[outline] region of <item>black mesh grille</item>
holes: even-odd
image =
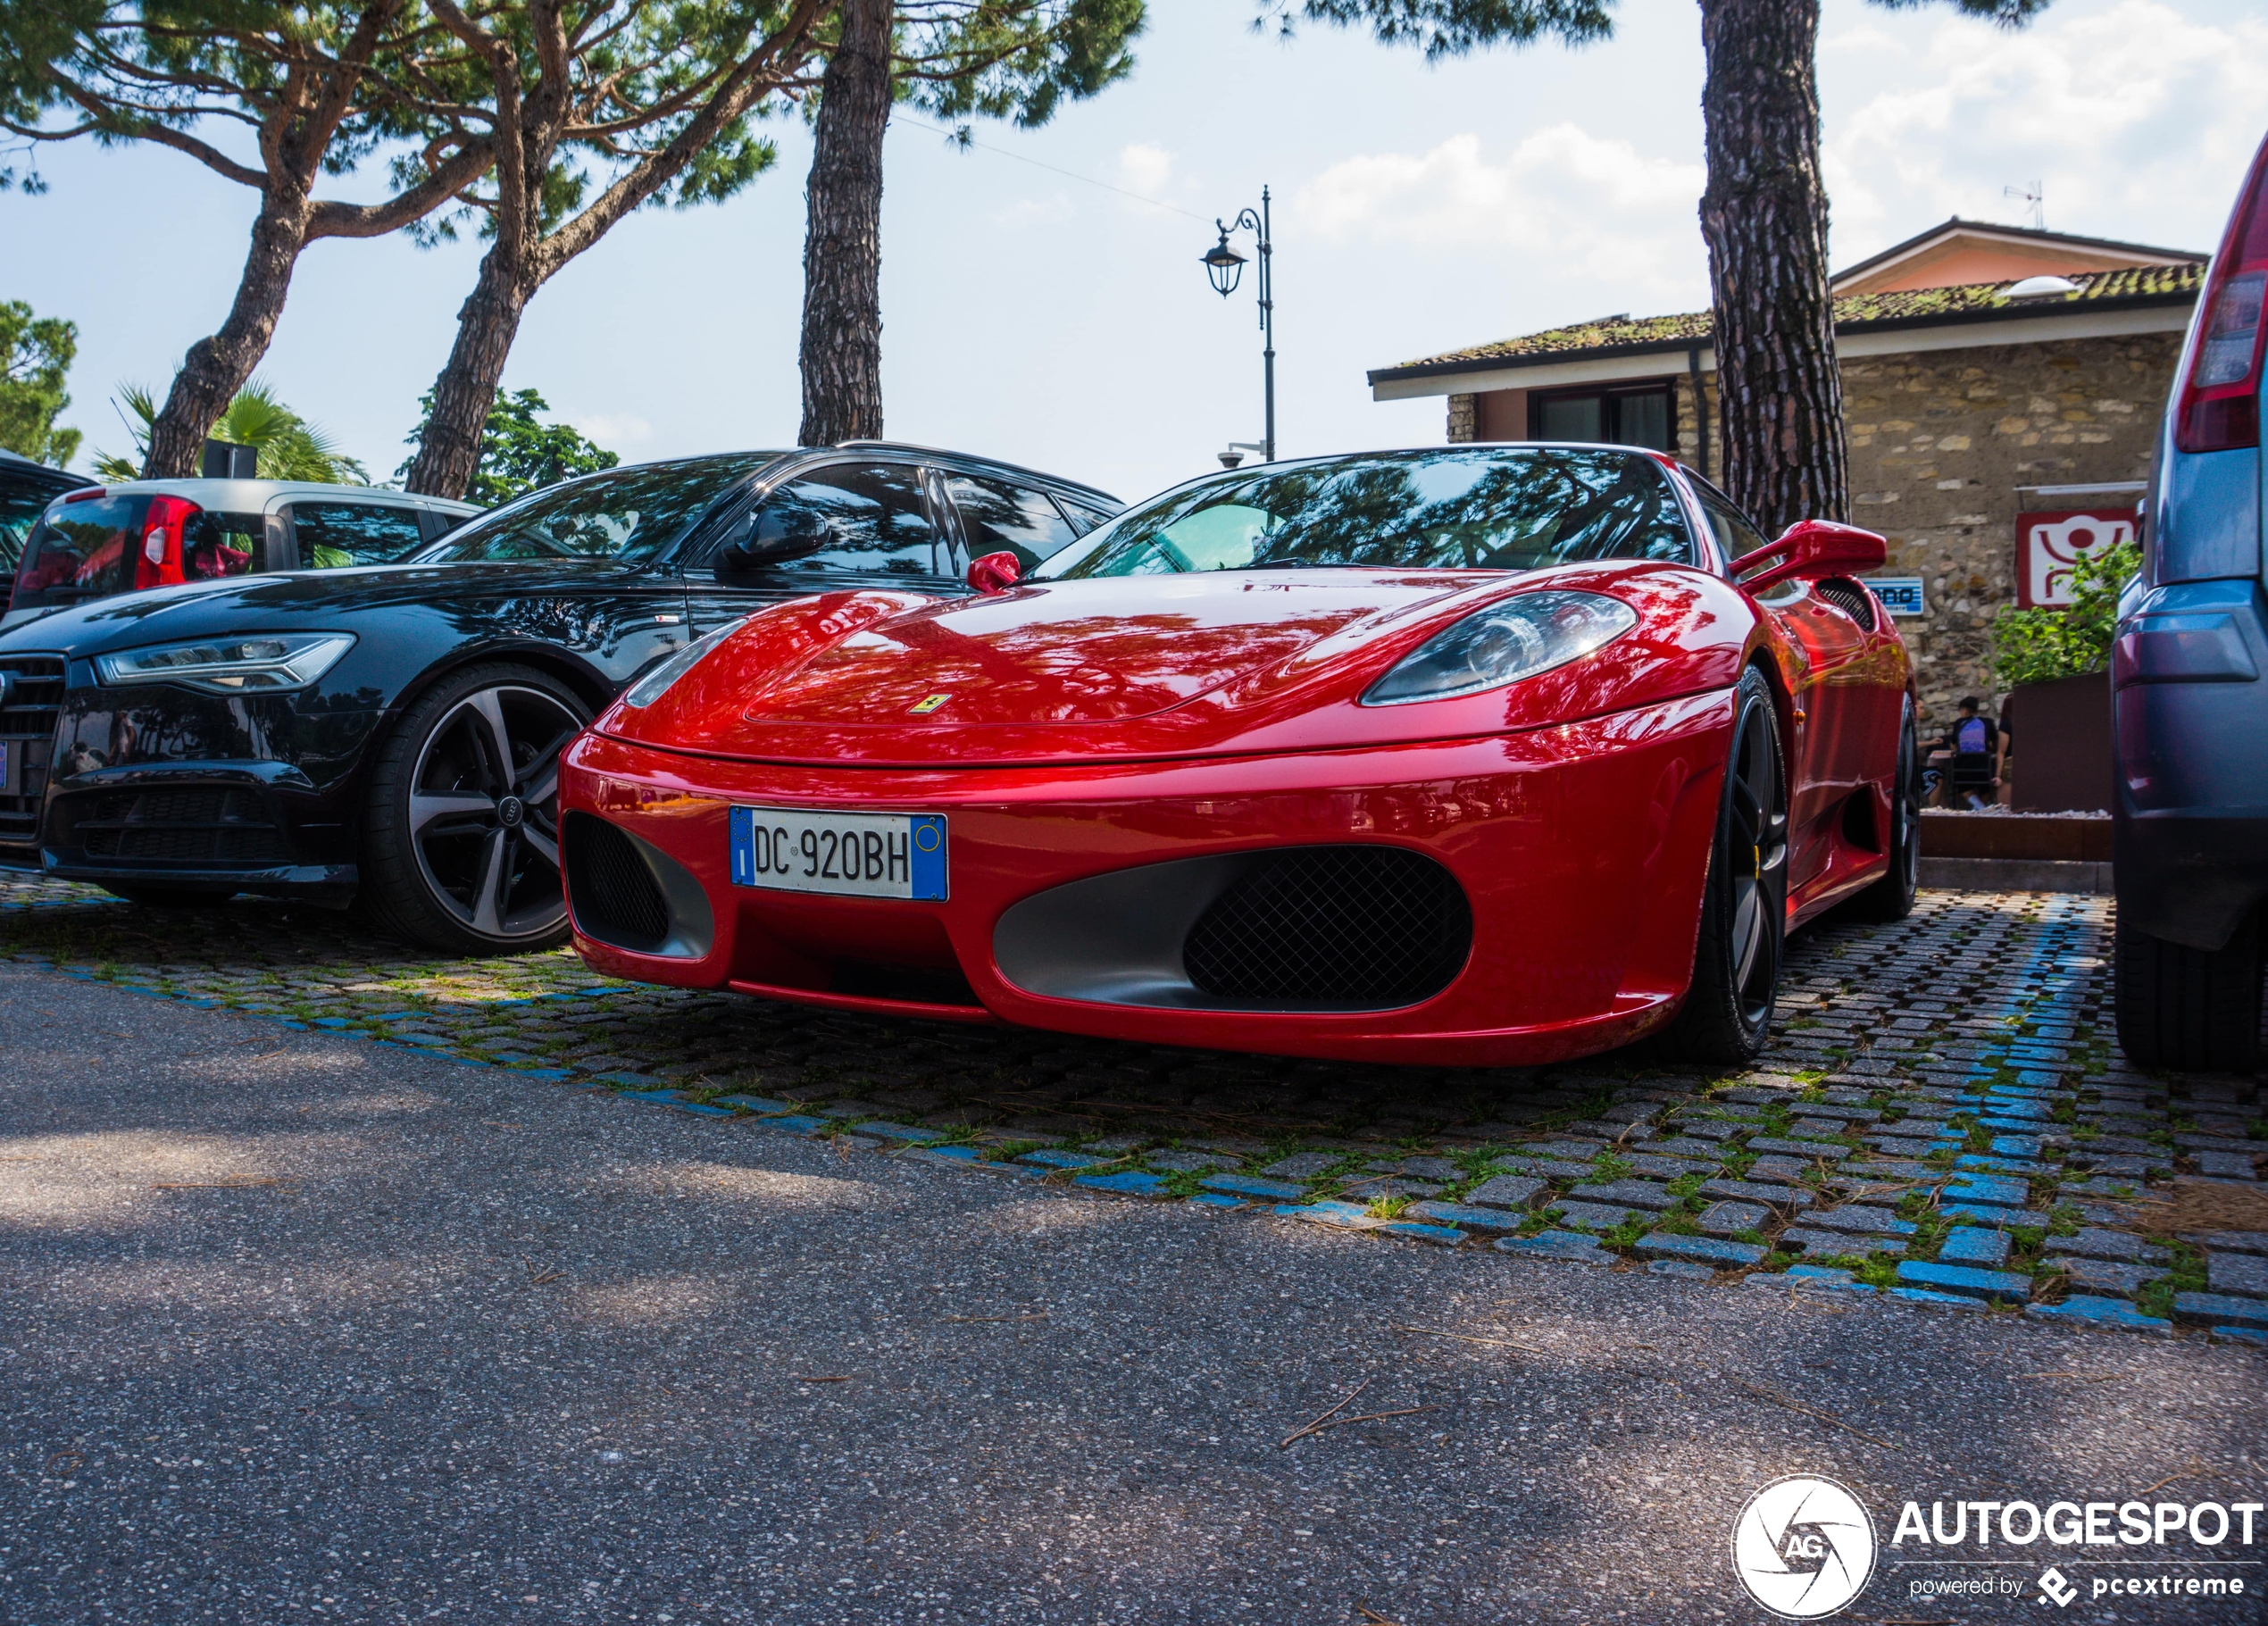
[[[1864,629],[1872,630],[1876,625],[1876,612],[1869,594],[1855,582],[1839,579],[1826,579],[1814,583],[1814,590],[1819,596],[1848,613]]]
[[[0,669],[12,674],[4,703],[0,703],[0,752],[9,753],[10,782],[0,788],[0,844],[35,843],[39,831],[39,813],[65,682],[65,662],[59,655],[0,655]]]
[[[571,905],[576,924],[588,936],[638,953],[660,950],[670,936],[670,915],[663,894],[628,836],[602,819],[579,812],[567,813],[563,834]]]
[[[1288,850],[1246,876],[1209,907],[1184,940],[1184,963],[1190,980],[1202,991],[1220,998],[1285,1001],[1383,1008],[1415,1003],[1443,989],[1460,971],[1471,949],[1472,924],[1469,905],[1456,880],[1440,865],[1417,853],[1380,846],[1346,846]]]
[[[279,863],[288,855],[282,831],[274,825],[261,794],[246,788],[195,787],[159,790],[113,792],[69,797],[62,804],[68,837],[89,857],[126,859],[179,865],[243,866]]]

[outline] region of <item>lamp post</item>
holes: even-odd
[[[1259,211],[1244,208],[1232,222],[1224,224],[1216,218],[1220,241],[1201,258],[1213,287],[1225,299],[1237,289],[1247,258],[1229,245],[1230,231],[1250,229],[1255,234],[1259,261],[1257,288],[1259,318],[1263,338],[1265,419],[1262,450],[1264,462],[1274,461],[1276,444],[1274,367],[1275,354],[1272,338],[1272,282],[1269,190],[1264,186]]]

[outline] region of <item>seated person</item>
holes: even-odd
[[[1945,805],[1944,794],[1954,788],[1955,757],[1983,758],[1988,767],[1988,779],[1960,785],[1961,798],[1972,808],[1981,808],[1997,798],[2004,770],[2001,732],[1994,720],[1981,714],[1980,701],[1972,696],[1959,700],[1956,718],[1946,732],[1929,743],[1924,778],[1937,805]]]

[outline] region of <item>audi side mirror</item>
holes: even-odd
[[[1805,519],[1793,524],[1776,540],[1730,563],[1729,574],[1752,594],[1789,580],[1808,580],[1855,574],[1880,569],[1887,562],[1887,541],[1880,535],[1834,521]]]
[[[1001,551],[981,556],[971,561],[965,574],[968,585],[980,595],[991,596],[1006,592],[1021,580],[1021,563],[1017,555],[1010,551]]]
[[[836,540],[832,522],[828,516],[799,504],[758,510],[738,522],[719,550],[720,569],[739,571],[788,562],[825,550]]]

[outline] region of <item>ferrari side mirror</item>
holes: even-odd
[[[1805,520],[1794,523],[1775,541],[1730,562],[1728,573],[1745,588],[1754,593],[1789,580],[1847,575],[1882,568],[1887,560],[1887,541],[1880,535],[1834,521]]]
[[[1001,551],[981,556],[971,561],[965,574],[968,585],[980,594],[990,596],[1005,592],[1021,580],[1021,564],[1017,554],[1010,551]]]

